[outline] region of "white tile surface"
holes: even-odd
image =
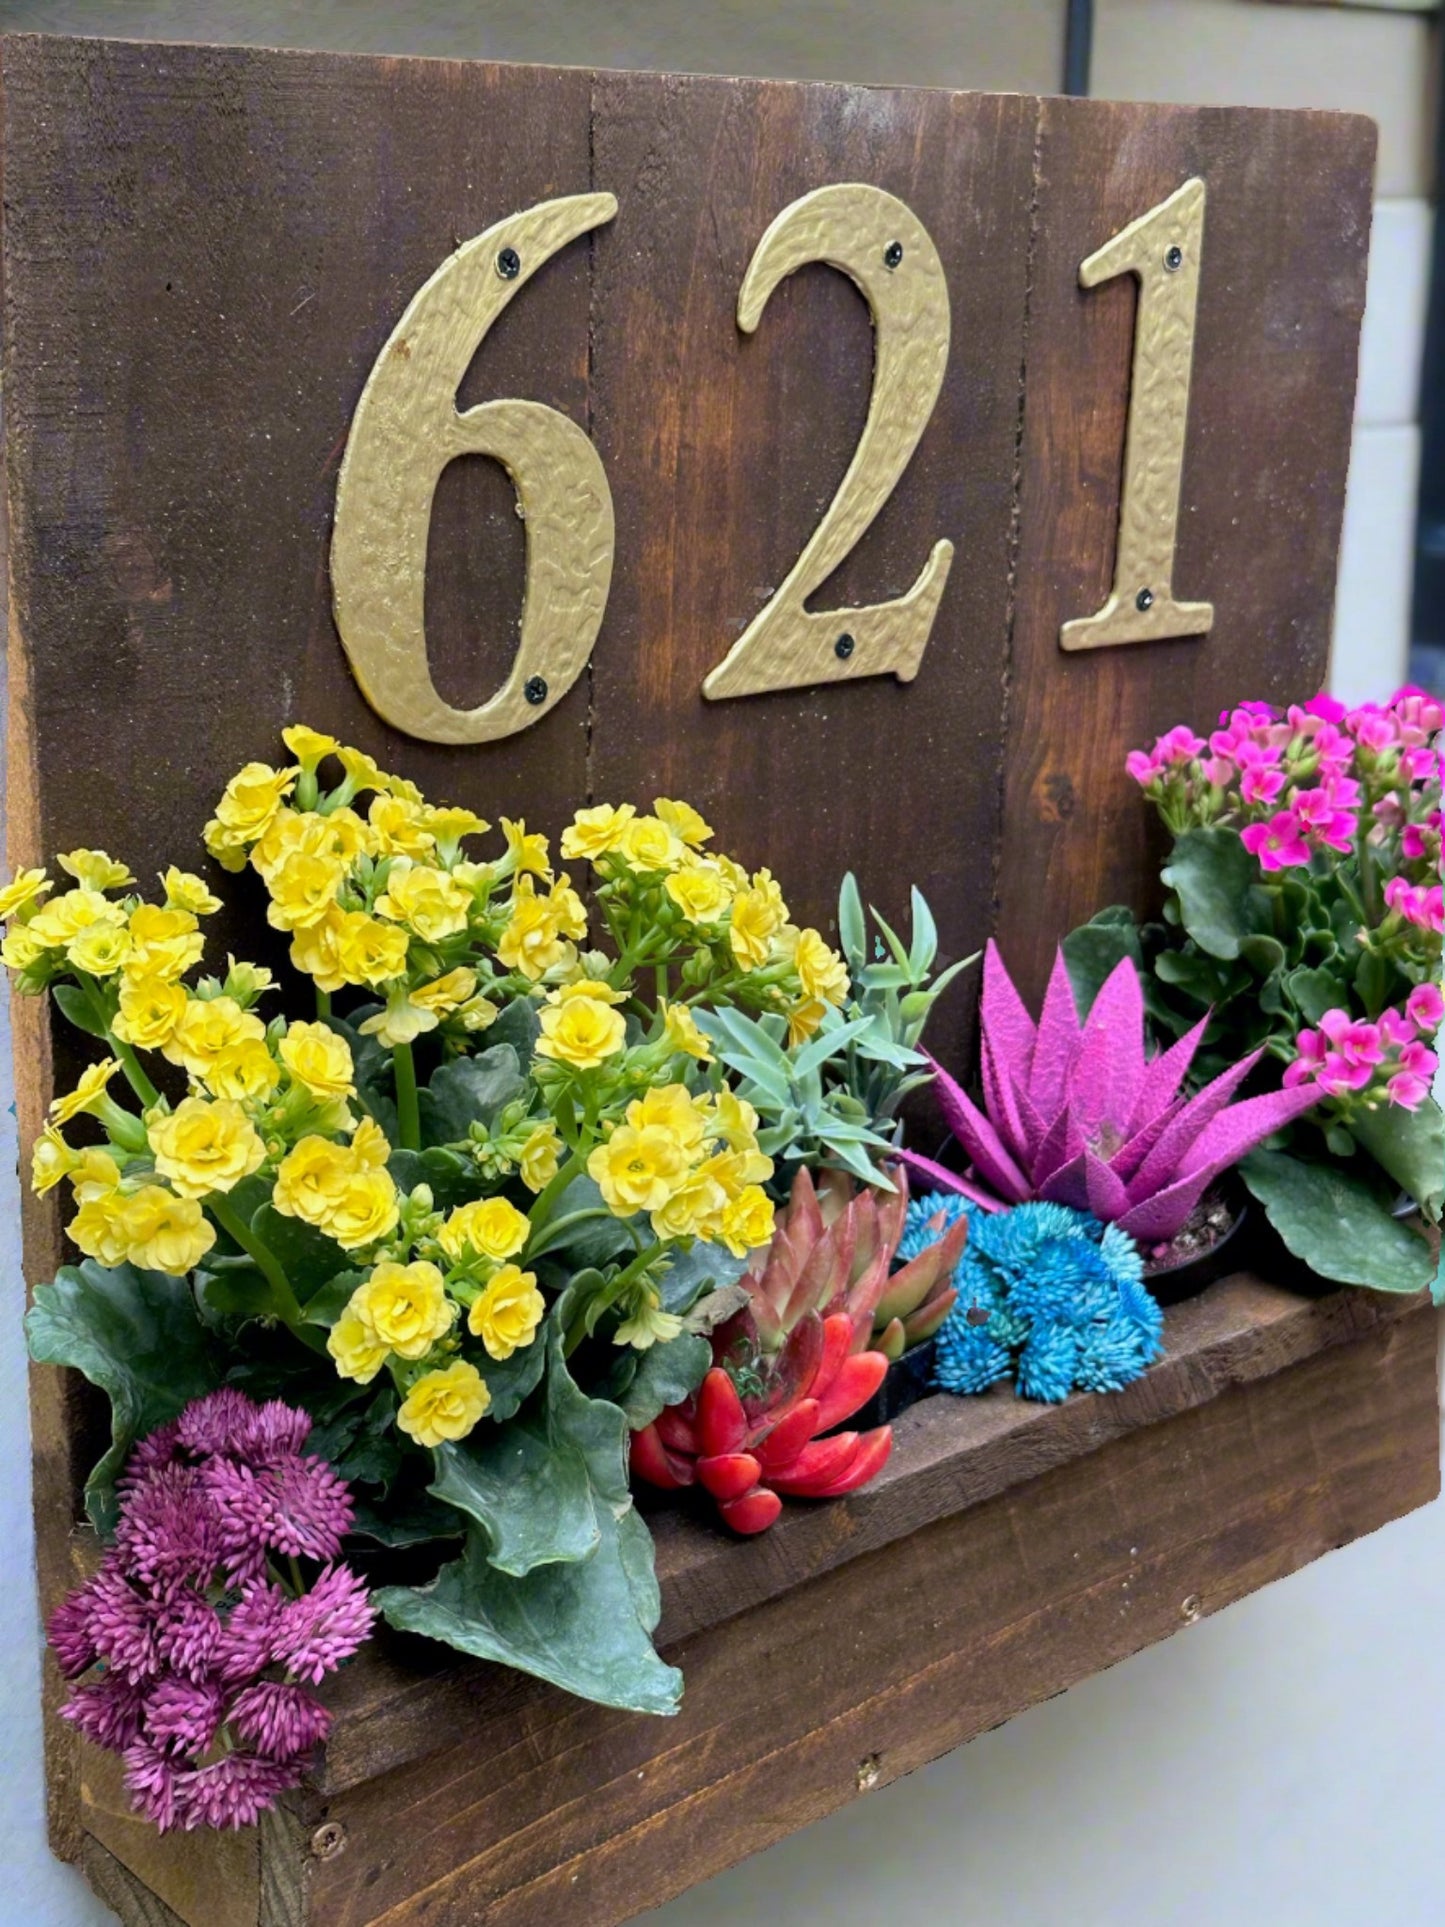
[[[1431,173],[1430,57],[1434,22],[1420,14],[1307,6],[1264,6],[1249,0],[1097,0],[1091,91],[1100,98],[1347,109],[1372,115],[1381,126],[1376,192],[1385,197],[1421,197],[1429,192]]]
[[[1330,681],[1333,692],[1351,702],[1382,699],[1405,680],[1408,651],[1414,520],[1420,449],[1419,430],[1413,427],[1357,428],[1351,457],[1338,581]]]
[[[1369,263],[1368,291],[1362,336],[1355,419],[1364,427],[1397,426],[1413,423],[1418,417],[1433,211],[1423,199],[1378,202],[1374,211]]]

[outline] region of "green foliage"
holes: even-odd
[[[616,1404],[587,1397],[574,1382],[563,1355],[562,1334],[573,1313],[569,1291],[548,1320],[545,1387],[506,1431],[438,1450],[433,1493],[468,1515],[465,1551],[424,1588],[384,1588],[375,1598],[393,1626],[444,1640],[460,1650],[515,1667],[589,1699],[630,1710],[665,1714],[677,1711],[682,1676],[657,1658],[651,1639],[661,1612],[650,1535],[632,1507],[627,1474],[628,1421]]]
[[[1336,1163],[1314,1162],[1274,1151],[1256,1151],[1239,1166],[1245,1181],[1290,1251],[1323,1278],[1379,1290],[1411,1293],[1430,1288],[1436,1281],[1436,1259],[1426,1240],[1391,1213],[1391,1191],[1357,1172]]]
[[[110,1270],[89,1259],[78,1266],[61,1268],[53,1283],[38,1287],[25,1322],[31,1356],[39,1362],[73,1367],[108,1394],[111,1405],[111,1446],[93,1469],[86,1487],[86,1512],[102,1536],[114,1531],[117,1513],[114,1483],[135,1441],[177,1416],[189,1400],[215,1389],[221,1373],[211,1336],[201,1322],[187,1281],[125,1265]]]
[[[527,1094],[528,1084],[522,1073],[518,1053],[509,1043],[498,1043],[472,1057],[455,1058],[439,1066],[418,1098],[424,1145],[447,1145],[466,1141],[470,1126],[475,1122],[490,1127],[505,1105]]]
[[[694,1011],[698,1027],[708,1036],[719,1060],[741,1079],[739,1093],[756,1108],[763,1123],[757,1138],[762,1151],[787,1165],[826,1163],[847,1169],[866,1182],[893,1189],[875,1160],[888,1152],[888,1141],[871,1128],[865,1104],[845,1087],[843,1057],[851,1045],[863,1054],[874,1047],[867,1037],[875,1022],[870,1015],[848,1020],[832,1011],[814,1037],[791,1051],[785,1047],[786,1021],[773,1013],[756,1020],[733,1008]]]

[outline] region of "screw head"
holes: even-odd
[[[986,1325],[990,1319],[990,1312],[982,1305],[974,1304],[969,1306],[965,1315],[966,1323],[971,1327]]]
[[[885,266],[890,270],[896,269],[902,262],[904,251],[902,243],[897,240],[892,240],[885,248],[883,258]]]
[[[844,633],[837,638],[834,647],[836,657],[842,661],[848,660],[853,654],[856,646],[855,639],[851,634]]]
[[[1164,256],[1164,264],[1167,271],[1175,272],[1182,266],[1184,257],[1182,248],[1176,244],[1169,247]]]
[[[535,706],[545,702],[548,692],[548,684],[543,676],[535,675],[527,680],[524,686],[524,696],[529,703]]]
[[[343,1851],[347,1840],[346,1828],[339,1821],[327,1821],[316,1828],[310,1839],[310,1850],[314,1857],[323,1860],[334,1858]]]
[[[1148,586],[1140,589],[1135,598],[1136,608],[1141,612],[1145,612],[1152,607],[1155,600],[1154,592]]]
[[[1181,1603],[1180,1612],[1181,1618],[1187,1623],[1196,1623],[1202,1615],[1202,1600],[1198,1594],[1190,1594]]]
[[[499,251],[496,264],[499,275],[506,280],[515,279],[520,272],[521,265],[520,256],[514,248],[506,246]]]

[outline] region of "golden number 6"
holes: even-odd
[[[874,379],[867,418],[850,466],[824,517],[784,582],[704,681],[703,693],[712,700],[886,673],[906,682],[916,676],[951,566],[953,544],[939,539],[913,588],[895,601],[832,612],[809,612],[804,604],[859,542],[898,482],[927,424],[941,387],[949,347],[950,305],[942,264],[927,230],[903,202],[873,185],[837,184],[811,192],[782,211],[760,240],[739,291],[738,326],[751,334],[778,282],[808,262],[823,261],[851,276],[870,304],[876,336]]]
[[[1175,601],[1172,586],[1194,344],[1206,196],[1205,183],[1196,176],[1082,262],[1079,281],[1087,290],[1128,271],[1139,277],[1139,292],[1114,581],[1109,598],[1093,616],[1064,623],[1059,642],[1068,651],[1207,633],[1214,620],[1213,604]]]
[[[338,482],[331,562],[337,628],[364,696],[383,719],[413,736],[438,743],[471,744],[505,738],[538,720],[565,695],[585,665],[604,615],[613,564],[615,518],[602,460],[578,425],[535,400],[495,400],[459,413],[455,401],[458,384],[494,320],[535,271],[570,241],[614,217],[618,206],[611,193],[591,193],[545,202],[499,222],[455,252],[417,292],[372,368],[354,417]],[[465,452],[487,455],[503,464],[512,479],[526,528],[526,583],[518,646],[510,674],[495,695],[476,709],[461,711],[440,698],[431,679],[423,627],[428,530],[436,484],[447,463]]]

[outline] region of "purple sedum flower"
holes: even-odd
[[[345,1483],[325,1461],[305,1453],[310,1417],[276,1400],[260,1406],[233,1389],[199,1400],[136,1447],[119,1483],[121,1514],[114,1543],[98,1572],[60,1605],[50,1623],[50,1639],[63,1674],[76,1684],[62,1713],[86,1739],[124,1756],[127,1786],[136,1809],[161,1829],[247,1826],[301,1779],[308,1755],[326,1736],[331,1717],[309,1690],[354,1653],[372,1629],[374,1614],[365,1585],[338,1558],[353,1510]],[[286,1582],[300,1559],[322,1568],[311,1587]]]
[[[1182,1093],[1181,1084],[1202,1038],[1207,1019],[1153,1060],[1145,1056],[1143,995],[1133,963],[1124,959],[1101,987],[1086,1023],[1079,1020],[1062,954],[1058,955],[1038,1023],[1028,1014],[992,941],[986,951],[981,1011],[983,1111],[940,1065],[936,1087],[945,1117],[971,1161],[977,1181],[1007,1204],[1043,1199],[1083,1210],[1148,1244],[1169,1240],[1180,1230],[1213,1182],[1242,1156],[1318,1100],[1317,1090],[1296,1087],[1237,1102],[1233,1098],[1261,1055],[1251,1053],[1191,1098]],[[953,1189],[975,1197],[974,1185],[906,1151],[903,1158]]]

